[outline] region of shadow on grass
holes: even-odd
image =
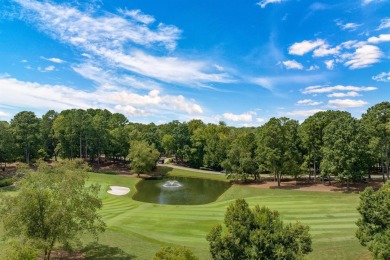
[[[107,245],[103,245],[98,243],[90,243],[81,251],[86,254],[85,258],[90,260],[94,259],[107,260],[129,260],[136,259],[136,256],[128,254],[128,253],[117,247],[112,247]]]
[[[11,186],[0,187],[0,193],[2,192],[17,191],[18,189],[19,188],[14,185],[9,185]]]

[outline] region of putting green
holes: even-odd
[[[99,182],[102,186],[101,195],[104,205],[101,213],[107,225],[107,231],[100,236],[99,244],[90,245],[84,249],[89,259],[133,259],[152,259],[154,254],[161,246],[172,245],[183,245],[189,247],[202,259],[210,259],[208,251],[208,244],[205,238],[212,226],[223,221],[225,211],[228,205],[237,198],[245,198],[251,207],[257,204],[263,205],[280,212],[282,219],[286,222],[300,221],[309,225],[313,240],[313,251],[307,259],[370,259],[370,255],[366,248],[361,246],[355,236],[356,227],[355,223],[358,217],[356,209],[359,199],[358,195],[354,194],[271,189],[260,189],[234,185],[213,203],[202,205],[185,206],[152,204],[139,202],[132,199],[138,179],[132,177],[100,174],[92,173],[89,182]],[[225,180],[224,175],[210,175],[174,169],[169,173],[173,175],[197,176]],[[123,196],[116,196],[106,193],[110,186],[121,186],[130,188],[130,193]],[[88,243],[91,240],[87,237],[83,239]],[[0,240],[0,253],[2,245]]]

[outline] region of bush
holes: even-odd
[[[198,260],[199,258],[195,256],[191,250],[185,247],[163,247],[158,251],[154,257],[154,260]]]
[[[0,187],[4,187],[12,185],[13,183],[12,179],[8,178],[4,179],[0,179]]]

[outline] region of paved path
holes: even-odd
[[[158,164],[158,166],[174,168],[175,169],[180,169],[195,172],[210,174],[215,174],[222,175],[225,174],[217,171],[202,170],[198,169],[197,169],[186,167],[181,166],[172,164]]]

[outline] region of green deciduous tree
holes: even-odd
[[[155,254],[154,259],[155,260],[197,260],[200,259],[196,256],[194,254],[191,250],[185,247],[163,247]]]
[[[22,111],[15,115],[11,122],[11,128],[12,128],[16,146],[18,150],[18,154],[24,154],[25,163],[29,163],[31,158],[37,155],[37,152],[39,148],[40,138],[40,120],[36,117],[35,113],[28,111]]]
[[[370,158],[367,153],[368,147],[368,140],[364,134],[360,123],[347,112],[342,112],[337,119],[333,120],[324,130],[323,144],[322,149],[323,158],[321,163],[322,175],[328,176],[333,175],[337,176],[341,179],[347,181],[348,188],[351,181],[356,180],[361,180],[364,175],[368,174],[370,166]]]
[[[363,124],[365,132],[369,135],[370,139],[370,143],[369,148],[371,155],[381,166],[383,178],[383,181],[385,181],[385,174],[389,180],[390,176],[389,167],[390,155],[389,151],[390,141],[390,130],[388,127],[390,120],[390,102],[383,102],[370,107],[367,111],[367,113],[363,114],[361,120]]]
[[[130,143],[130,148],[128,157],[129,157],[131,161],[130,165],[132,173],[137,173],[139,177],[140,173],[147,173],[153,170],[156,166],[157,161],[159,158],[160,154],[157,149],[155,149],[153,145],[149,145],[146,141],[135,141]]]
[[[390,185],[390,181],[387,181],[378,191],[374,191],[372,187],[366,188],[360,195],[360,203],[358,209],[361,216],[357,222],[358,229],[356,235],[363,246],[367,246],[370,251],[372,252],[374,259],[384,259],[382,260],[390,259]]]
[[[98,232],[104,231],[105,225],[97,211],[102,207],[102,202],[98,197],[98,193],[100,189],[100,185],[93,185],[85,186],[88,176],[87,169],[87,165],[78,160],[54,164],[53,168],[42,162],[39,164],[36,173],[26,169],[25,176],[19,183],[20,191],[14,196],[7,196],[1,201],[0,216],[3,222],[6,235],[10,237],[15,237],[28,240],[34,243],[34,246],[42,251],[44,259],[49,259],[52,249],[57,243],[67,247],[71,246],[75,242],[81,242],[78,238],[81,234],[88,233],[92,233],[97,237]]]
[[[16,149],[14,139],[10,126],[6,121],[0,121],[0,166],[3,166],[2,163],[4,163],[4,168],[5,168],[7,162],[11,162],[15,157],[15,151]]]
[[[253,176],[255,180],[259,178],[259,174],[258,165],[256,164],[255,157],[256,146],[255,137],[254,133],[250,132],[248,133],[244,133],[240,135],[232,142],[230,146],[227,154],[227,158],[222,162],[222,166],[225,170],[228,178],[237,180],[241,180],[246,181],[249,176]]]
[[[257,136],[257,146],[256,157],[260,170],[263,171],[267,170],[273,173],[280,187],[281,177],[283,174],[287,174],[297,176],[300,172],[300,166],[302,162],[302,155],[300,149],[299,150],[300,139],[298,135],[298,121],[286,118],[271,118],[266,124],[259,129]]]
[[[309,233],[309,227],[298,222],[294,224],[285,224],[281,221],[277,211],[272,211],[265,207],[256,206],[252,211],[244,199],[238,199],[228,207],[225,217],[225,223],[227,231],[222,235],[222,226],[218,225],[213,228],[207,236],[209,242],[211,255],[213,259],[223,260],[278,259],[300,259],[306,254],[312,251],[311,244],[311,237]]]

